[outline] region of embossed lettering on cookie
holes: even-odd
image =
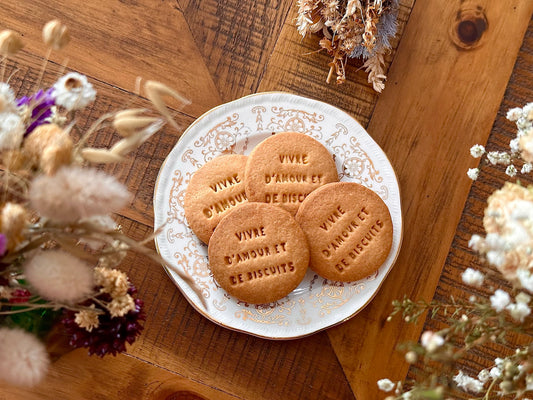
[[[245,190],[249,201],[264,202],[280,206],[295,215],[300,205],[313,190],[325,184],[338,181],[338,174],[334,160],[327,148],[318,141],[306,134],[294,132],[280,132],[266,139],[256,146],[251,153],[247,161],[245,175]]]
[[[227,214],[219,223],[209,241],[208,252],[210,269],[215,279],[221,287],[241,301],[258,304],[274,302],[286,296],[299,285],[306,273],[309,262],[309,250],[307,241],[304,233],[292,215],[282,208],[268,204],[251,202],[238,206]]]
[[[301,205],[296,215],[296,219],[304,231],[310,246],[310,268],[318,274],[330,280],[347,282],[359,280],[368,276],[377,271],[387,258],[392,245],[393,233],[393,227],[391,217],[387,206],[379,196],[371,190],[361,185],[351,182],[339,182],[325,185],[311,193]]]
[[[217,156],[197,170],[192,177],[189,183],[185,194],[184,205],[185,216],[189,225],[198,238],[207,244],[215,228],[221,219],[233,208],[247,201],[243,180],[247,156],[234,154]]]

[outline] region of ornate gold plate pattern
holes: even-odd
[[[228,328],[271,339],[287,339],[305,336],[339,323],[353,316],[371,300],[392,267],[400,249],[402,234],[402,220],[399,188],[394,171],[385,154],[358,122],[345,112],[325,103],[286,93],[268,92],[248,96],[212,109],[197,119],[184,133],[165,161],[159,173],[154,195],[155,228],[164,227],[156,239],[156,245],[161,256],[193,279],[199,288],[207,306],[203,305],[195,291],[176,274],[169,270],[168,274],[191,304],[207,318]],[[386,203],[391,213],[394,231],[392,248],[388,257],[377,273],[357,282],[344,283],[328,281],[309,271],[301,284],[289,295],[276,303],[261,305],[243,303],[228,295],[213,279],[209,270],[206,246],[192,233],[184,217],[183,204],[185,190],[193,173],[206,162],[223,153],[249,154],[255,145],[273,133],[283,131],[295,131],[307,134],[324,144],[334,156],[340,180],[360,183],[376,192]]]

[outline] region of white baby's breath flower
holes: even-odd
[[[475,287],[480,287],[483,283],[484,279],[484,275],[479,271],[475,270],[471,268],[467,268],[462,274],[462,278],[463,282],[469,285],[471,285]]]
[[[478,380],[483,383],[487,382],[490,378],[491,376],[489,370],[485,369],[482,369],[478,374]]]
[[[501,152],[493,151],[494,152],[490,152],[486,155],[490,163],[494,165],[501,164],[506,165],[510,164],[511,160],[511,158],[509,154],[505,152]]]
[[[509,110],[508,111],[506,117],[509,121],[516,122],[522,115],[522,108],[518,107],[516,107]]]
[[[48,354],[44,345],[33,335],[20,329],[13,329],[2,327],[0,331],[0,379],[17,386],[33,386],[40,382],[47,372],[50,362]]]
[[[455,383],[461,388],[469,392],[476,393],[480,393],[483,388],[483,383],[480,381],[465,374],[460,370],[459,373],[453,378]]]
[[[519,139],[518,137],[511,140],[509,146],[512,153],[515,154],[519,152],[520,150],[519,143]]]
[[[479,168],[470,168],[467,172],[467,176],[472,180],[477,180],[480,171]]]
[[[72,222],[98,215],[105,215],[119,210],[128,203],[130,196],[125,186],[118,182],[115,178],[95,169],[84,168],[73,166],[61,168],[54,176],[40,176],[33,181],[29,192],[31,206],[42,216],[62,222]]]
[[[519,269],[516,274],[519,281],[522,287],[532,293],[533,293],[533,275],[527,270],[523,269]]]
[[[395,386],[395,385],[391,380],[387,379],[379,379],[377,383],[379,389],[385,392],[389,392],[393,390]]]
[[[492,251],[488,251],[487,254],[487,261],[498,268],[500,268],[504,265],[505,261],[505,253],[502,251],[498,251],[494,250]]]
[[[468,246],[474,250],[477,251],[479,250],[479,246],[482,241],[483,241],[480,235],[475,234],[473,235],[472,235],[470,240],[469,241]]]
[[[511,300],[511,299],[508,293],[503,290],[499,289],[497,289],[494,294],[490,298],[492,308],[498,312],[502,311],[504,309],[510,304]]]
[[[531,313],[531,310],[527,304],[521,302],[519,303],[515,303],[509,304],[506,308],[509,312],[511,316],[514,320],[522,323],[527,316]]]
[[[501,375],[502,372],[501,369],[496,366],[492,368],[491,369],[489,373],[491,378],[494,379],[498,379]]]
[[[40,251],[24,263],[23,268],[26,279],[41,296],[46,299],[60,302],[73,303],[84,299],[92,292],[94,284],[92,268],[86,264],[81,260],[66,252],[61,250],[51,250],[49,251]]]
[[[21,118],[18,114],[10,112],[2,112],[0,115],[0,150],[9,150],[14,149],[20,147],[23,138],[24,132],[24,127],[23,122]]]
[[[81,74],[73,72],[70,72],[58,80],[53,86],[54,91],[53,95],[57,104],[66,108],[68,111],[82,109],[95,100],[96,92],[85,76]]]
[[[484,146],[477,144],[473,146],[472,146],[470,150],[470,154],[475,158],[480,158],[485,153],[485,149]]]
[[[505,250],[506,242],[505,237],[496,232],[491,232],[486,235],[485,239],[485,243],[490,249],[498,251],[502,250],[501,251]]]
[[[525,163],[522,167],[521,169],[521,173],[524,174],[530,173],[533,169],[533,164],[529,163]]]
[[[509,176],[512,177],[516,176],[517,172],[517,170],[515,166],[513,165],[509,165],[506,169],[505,173]]]
[[[531,103],[527,103],[522,109],[524,118],[525,118],[530,121],[533,121],[533,114],[532,116],[533,110],[533,102],[529,102]]]
[[[433,352],[444,344],[444,338],[438,334],[431,331],[425,331],[421,336],[421,344],[429,353]]]

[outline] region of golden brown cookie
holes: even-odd
[[[392,220],[387,206],[379,196],[371,190],[359,184],[350,182],[340,182],[326,185],[312,192],[301,205],[295,218],[306,234],[310,247],[311,256],[310,263],[310,268],[320,275],[331,280],[348,282],[362,279],[376,272],[387,258],[392,245],[393,233]]]
[[[203,243],[208,243],[211,235],[219,222],[231,209],[247,201],[244,187],[243,178],[247,156],[232,154],[217,157],[207,163],[194,173],[186,190],[184,202],[185,216],[192,230]]]
[[[303,279],[307,271],[309,260],[309,250],[305,235],[292,215],[280,207],[267,204],[250,202],[236,208],[223,218],[215,230],[209,242],[208,251],[210,269],[215,279],[228,293],[245,302],[260,304],[274,302],[289,294]]]
[[[320,142],[305,134],[293,132],[282,132],[267,138],[254,148],[249,157],[246,165],[245,182],[246,193],[249,201],[263,202],[282,206],[294,215],[302,202],[308,194],[317,188],[327,183],[338,181],[338,173],[332,156],[329,152]]]

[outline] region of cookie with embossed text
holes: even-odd
[[[362,185],[352,182],[339,182],[325,185],[311,193],[301,205],[295,217],[305,233],[310,246],[310,268],[318,274],[330,280],[347,282],[360,280],[376,272],[386,260],[390,252],[393,238],[393,226],[391,217],[387,206],[378,194]]]
[[[241,204],[247,202],[243,179],[247,156],[234,154],[229,154],[216,157],[204,165],[194,173],[187,187],[184,200],[184,206],[185,216],[189,225],[198,238],[207,244],[215,228],[221,219],[232,209]]]
[[[309,250],[307,241],[304,233],[292,215],[280,207],[262,203],[250,202],[237,207],[226,215],[219,223],[210,239],[208,247],[209,265],[213,276],[220,286],[231,295],[244,302],[259,304],[274,302],[286,296],[298,286],[305,276],[309,262]]]
[[[328,183],[338,181],[338,173],[333,157],[327,148],[315,139],[305,134],[296,132],[281,132],[269,137],[257,145],[252,151],[247,161],[245,176],[245,189],[249,201],[269,203],[283,207],[294,215],[308,194],[317,188]]]

